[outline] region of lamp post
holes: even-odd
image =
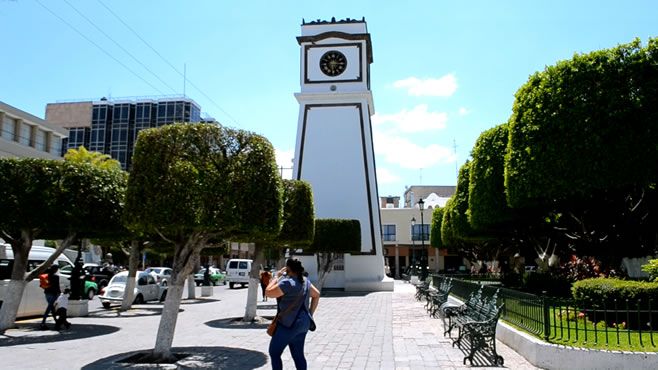
[[[412,257],[410,261],[411,273],[413,276],[415,269],[415,245],[414,232],[414,228],[416,221],[415,217],[412,217],[411,222],[411,239],[412,243],[411,256]]]
[[[421,275],[422,280],[425,280],[427,277],[427,268],[428,270],[427,261],[427,252],[425,249],[424,241],[425,237],[424,228],[424,202],[421,197],[418,203],[420,211],[421,221],[421,228],[420,226],[421,232],[421,266],[422,270]]]

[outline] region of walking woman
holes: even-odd
[[[319,302],[320,292],[304,276],[304,270],[300,261],[288,259],[285,267],[276,273],[270,282],[266,290],[266,297],[277,298],[277,328],[270,342],[269,351],[273,370],[279,370],[283,368],[281,355],[288,345],[297,370],[307,370],[307,364],[304,354],[304,346],[306,335],[311,325],[312,316],[316,309]],[[309,297],[312,299],[309,307]]]

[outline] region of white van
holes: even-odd
[[[226,266],[226,281],[228,281],[230,290],[234,288],[235,284],[241,284],[241,286],[248,285],[249,281],[249,274],[251,270],[252,264],[252,259],[230,259]]]
[[[45,310],[47,305],[43,291],[39,284],[38,277],[28,283],[25,288],[17,314],[17,317],[24,317],[29,316],[42,315]],[[11,275],[14,259],[13,252],[10,245],[6,244],[0,244],[0,303],[4,301]],[[73,268],[73,264],[63,253],[53,262],[59,264],[60,287],[62,291],[66,288],[70,288],[70,276]],[[54,253],[55,249],[47,247],[37,246],[33,246],[30,251],[28,257],[28,269],[31,270],[44,261]]]

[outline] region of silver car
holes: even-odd
[[[172,274],[172,269],[168,267],[150,267],[144,270],[144,271],[153,275],[157,283],[165,287],[167,286]]]
[[[162,300],[166,293],[166,288],[156,283],[155,279],[152,274],[139,270],[136,274],[137,279],[134,294],[134,304],[141,304],[149,301]],[[123,299],[128,277],[128,271],[123,271],[113,276],[108,285],[104,290],[103,294],[98,296],[101,301],[104,308],[109,308],[112,303],[120,303]]]

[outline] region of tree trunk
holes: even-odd
[[[172,355],[171,350],[179,309],[186,278],[192,270],[193,266],[194,255],[199,253],[206,240],[199,235],[192,235],[183,243],[175,245],[175,250],[172,268],[172,275],[158,329],[155,346],[152,353],[154,360],[158,361],[163,360],[171,361],[176,359]]]
[[[192,267],[190,275],[187,278],[188,299],[196,299],[196,284],[194,280],[194,272],[199,271],[200,259],[200,251],[192,255],[191,261]]]
[[[4,297],[2,306],[0,308],[0,333],[4,333],[8,329],[13,327],[22,298],[25,287],[27,283],[26,276],[26,271],[29,252],[33,240],[31,232],[21,231],[21,238],[10,241],[14,257],[13,266],[9,283]]]
[[[132,304],[134,300],[134,291],[136,283],[136,273],[139,262],[139,246],[137,241],[132,241],[131,243],[129,259],[129,270],[123,300],[119,311],[126,311],[131,308]]]
[[[318,269],[318,290],[321,291],[328,275],[333,269],[336,259],[334,253],[318,253],[316,254]]]
[[[168,287],[168,292],[165,301],[158,329],[155,347],[153,351],[153,355],[156,359],[171,360],[174,358],[171,351],[180,304],[182,296],[184,282],[184,278],[182,281],[178,281],[171,283]]]
[[[264,249],[262,243],[255,243],[254,248],[254,254],[255,258],[252,264],[250,273],[249,274],[249,281],[247,299],[245,309],[245,313],[243,317],[243,322],[253,322],[257,315],[258,292],[260,284],[260,267],[265,261],[265,257],[263,251]]]

